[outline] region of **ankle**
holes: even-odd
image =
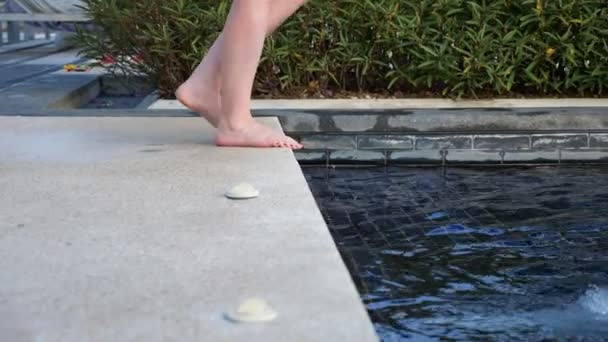
[[[228,118],[224,117],[220,120],[217,127],[219,131],[228,132],[242,132],[244,131],[253,124],[255,124],[255,120],[249,115],[249,117],[245,116],[239,117],[237,118],[233,116],[228,116]]]
[[[198,80],[191,77],[185,81],[176,89],[175,93],[178,94],[179,93],[185,96],[192,96],[201,95],[198,93],[208,94],[212,94],[215,96],[220,96],[220,87],[219,82],[215,81],[216,80],[210,81]]]
[[[189,92],[189,80],[187,80],[184,82],[176,89],[174,95],[175,93],[176,98],[185,97],[187,97]]]

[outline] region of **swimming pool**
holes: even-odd
[[[304,173],[344,260],[348,267],[377,330],[383,341],[488,340],[502,341],[568,339],[591,341],[608,341],[608,167],[555,167],[479,169],[465,168],[305,168]]]

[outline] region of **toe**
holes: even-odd
[[[299,149],[303,147],[297,142],[297,141],[292,138],[288,137],[287,140],[288,144],[291,149]]]
[[[293,150],[300,149],[300,144],[296,141],[295,140],[290,138],[288,141],[288,144],[289,148]]]

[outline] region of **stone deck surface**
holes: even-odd
[[[212,144],[212,130],[194,118],[44,118],[0,117],[0,275],[0,341],[373,341],[377,339],[369,319],[292,153],[286,150],[216,148]],[[224,319],[224,313],[251,296],[265,298],[279,313],[277,321],[263,324],[235,324]],[[243,181],[250,182],[262,192],[260,198],[249,201],[231,201],[222,197],[226,188]],[[264,119],[265,123],[279,128],[277,119]]]

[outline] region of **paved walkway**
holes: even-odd
[[[0,295],[0,341],[375,341],[376,337],[368,317],[292,153],[286,150],[238,149],[212,147],[212,130],[193,118],[42,118],[0,117]],[[233,324],[223,318],[224,313],[250,297],[264,297],[280,313],[276,321],[264,324]],[[229,201],[222,196],[226,188],[241,181],[251,182],[262,192],[259,199],[248,201]],[[278,127],[277,119],[266,119],[266,123]]]

